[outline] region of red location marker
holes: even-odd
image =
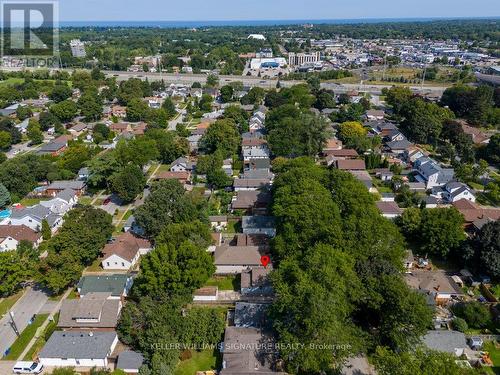
[[[261,256],[261,263],[264,267],[268,267],[267,266],[270,262],[270,257],[266,255],[262,255],[264,256]]]

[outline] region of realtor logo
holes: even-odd
[[[2,25],[1,50],[2,57],[9,56],[25,59],[45,60],[55,57],[58,53],[58,5],[57,1],[45,0],[41,1],[33,0],[29,1],[9,0],[1,0]]]

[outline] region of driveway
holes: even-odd
[[[14,320],[20,333],[24,330],[33,316],[39,312],[48,300],[48,296],[43,291],[34,289],[30,287],[22,297],[17,302],[12,310],[14,314]],[[0,356],[3,356],[5,352],[15,341],[17,337],[13,329],[10,324],[10,318],[8,312],[0,321]],[[1,371],[0,374],[4,375]]]

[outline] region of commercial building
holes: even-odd
[[[320,52],[308,53],[298,53],[290,52],[288,58],[289,56],[289,64],[291,67],[295,67],[310,63],[315,63],[321,61],[321,54]]]

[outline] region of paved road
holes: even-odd
[[[23,296],[18,300],[13,309],[14,315],[14,319],[20,333],[26,328],[30,319],[39,312],[48,300],[48,296],[43,292],[29,288]],[[17,337],[9,322],[9,316],[7,313],[0,321],[0,356],[2,356],[5,352],[15,341]]]
[[[195,82],[206,83],[207,74],[177,74],[163,73],[141,72],[109,71],[102,71],[107,77],[115,77],[119,82],[134,77],[151,81],[156,81],[163,80],[167,83],[179,83],[189,85]],[[221,86],[233,82],[241,82],[246,86],[268,88],[272,88],[276,87],[277,79],[263,79],[259,77],[228,75],[219,75],[219,82]],[[391,85],[341,84],[323,83],[321,87],[327,87],[339,93],[345,92],[351,90],[356,90],[376,94],[380,94],[382,88],[387,87],[391,87]],[[428,93],[432,92],[437,93],[442,93],[445,88],[440,86],[424,86],[423,90],[419,85],[410,87],[416,92]],[[281,83],[282,87],[289,87],[297,84],[304,83],[304,81],[296,80],[283,80]],[[23,68],[0,67],[0,71],[22,71]],[[53,71],[66,71],[71,73],[74,69],[65,68],[61,69],[50,69]]]

